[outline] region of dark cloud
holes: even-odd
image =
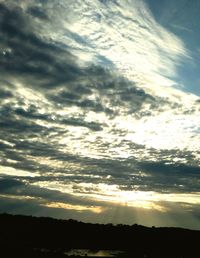
[[[28,15],[20,8],[9,8],[2,4],[0,7],[2,13],[1,22],[0,20],[1,28],[0,36],[2,39],[2,44],[4,49],[9,49],[9,55],[4,56],[0,63],[2,74],[5,78],[12,75],[25,84],[38,90],[45,92],[48,88],[48,92],[45,93],[46,97],[57,104],[69,106],[75,105],[83,109],[112,114],[114,109],[118,106],[124,106],[128,108],[130,113],[139,111],[144,102],[150,102],[154,103],[155,99],[151,96],[147,94],[142,90],[137,89],[133,83],[122,78],[98,66],[93,66],[84,68],[79,66],[77,62],[78,58],[62,47],[56,42],[49,43],[36,34],[33,23]],[[92,101],[89,97],[92,93],[97,97]],[[62,90],[51,92],[51,90],[58,87]],[[32,8],[32,12],[39,12],[38,9]],[[106,101],[101,101],[103,97]],[[109,103],[109,106],[104,103],[105,102]]]
[[[47,207],[45,205],[46,201],[38,198],[21,199],[12,197],[12,198],[0,195],[0,211],[1,213],[5,212],[13,214],[21,214],[39,216],[50,216],[58,218],[68,219],[72,218],[81,221],[98,223],[129,224],[142,224],[148,226],[163,226],[162,221],[165,221],[165,226],[172,227],[177,227],[192,228],[196,230],[199,229],[198,223],[199,217],[199,208],[197,205],[193,205],[187,208],[189,212],[182,212],[187,210],[184,203],[179,203],[175,205],[171,202],[167,202],[159,203],[168,209],[168,212],[163,212],[155,210],[146,210],[142,208],[128,207],[125,205],[120,205],[105,203],[95,203],[104,209],[99,213],[94,213],[90,211],[86,210],[80,211],[78,212],[72,208],[70,209]]]
[[[5,179],[0,178],[0,196],[3,195],[8,197],[9,199],[9,195],[11,196],[15,196],[16,199],[31,198],[36,202],[41,205],[45,205],[52,202],[57,202],[65,204],[77,205],[88,206],[104,206],[108,205],[104,202],[96,201],[97,200],[92,200],[89,198],[85,198],[73,196],[72,194],[63,193],[59,191],[42,188],[31,184],[26,180],[26,182],[21,182],[23,181],[13,179],[9,177],[7,178],[3,178]]]
[[[75,58],[68,51],[56,46],[54,43],[46,43],[35,34],[29,18],[20,8],[9,9],[4,5],[0,4],[1,18],[0,22],[1,28],[1,33],[0,35],[2,48],[9,48],[10,51],[8,56],[6,55],[1,60],[0,65],[3,76],[10,75],[15,76],[19,79],[32,86],[49,87],[57,86],[63,83],[65,83],[82,74],[81,70],[77,68],[74,62]]]
[[[40,132],[40,134],[47,134],[53,131],[57,132],[60,130],[56,126],[63,125],[75,126],[88,128],[93,131],[99,131],[103,129],[100,123],[94,122],[90,122],[84,121],[84,118],[80,117],[70,117],[57,115],[56,113],[46,113],[41,114],[36,106],[30,105],[27,110],[20,107],[18,108],[14,108],[9,105],[4,105],[0,110],[0,114],[2,118],[0,122],[1,127],[7,130],[12,133],[23,133],[28,135]],[[45,121],[55,125],[55,127],[51,130],[44,126],[39,125],[37,122],[39,120]]]
[[[13,97],[13,96],[12,92],[11,92],[7,90],[1,89],[0,87],[0,99],[5,99]]]
[[[182,175],[189,174],[191,177],[200,175],[199,174],[199,167],[189,166],[186,164],[181,164],[175,163],[169,164],[166,162],[147,162],[145,163],[140,167],[146,171],[150,171],[152,173],[160,173],[160,170],[163,174],[174,175],[180,174]]]
[[[4,178],[0,178],[0,193],[2,193],[6,192],[10,189],[11,189],[23,186],[24,184],[21,182],[17,180],[13,179]]]
[[[85,121],[85,112],[91,111],[98,112],[103,112],[109,116],[121,111],[120,108],[126,108],[136,112],[140,110],[144,102],[155,102],[154,98],[147,94],[142,90],[137,89],[133,83],[99,66],[80,67],[77,62],[78,58],[65,49],[56,42],[49,42],[45,40],[37,34],[31,16],[43,16],[40,9],[34,8],[28,9],[28,13],[25,13],[23,9],[0,4],[1,15],[0,23],[1,27],[0,33],[2,50],[6,53],[0,61],[1,72],[5,82],[11,85],[13,80],[20,81],[25,88],[41,92],[45,102],[47,99],[56,110],[40,113],[42,105],[46,106],[41,98],[41,103],[27,105],[25,97],[17,95],[16,87],[12,86],[12,91],[4,90],[5,83],[0,85],[2,85],[1,92],[4,99],[13,97],[15,98],[12,102],[2,105],[0,109],[0,122],[1,130],[0,135],[1,139],[11,142],[12,148],[1,142],[1,151],[4,158],[1,162],[2,165],[9,166],[19,169],[23,169],[31,171],[51,171],[55,169],[39,164],[33,161],[34,157],[48,157],[66,162],[70,159],[69,156],[58,151],[59,146],[55,142],[51,143],[45,143],[43,139],[51,141],[51,134],[58,135],[67,132],[67,126],[84,127],[94,132],[103,130],[107,125],[96,121]],[[63,116],[57,114],[55,111],[66,106],[67,107],[75,106],[81,109],[79,116],[68,115]],[[121,177],[120,173],[123,169],[120,164],[118,170],[114,162],[107,164],[102,163],[100,166],[102,170],[106,171],[115,166],[118,172],[116,177]],[[52,124],[51,128],[37,121],[47,122]],[[10,160],[18,161],[12,164]],[[96,172],[93,173],[98,173],[98,169],[95,165]],[[89,162],[88,159],[80,164]],[[66,129],[60,127],[65,125]],[[74,160],[78,160],[77,156]]]
[[[81,119],[72,118],[70,119],[65,119],[61,120],[61,122],[62,124],[76,126],[85,127],[92,130],[93,131],[100,131],[104,129],[101,126],[101,124],[94,122],[85,122],[85,121]]]
[[[32,105],[30,105],[28,109],[29,110],[25,110],[22,108],[15,108],[17,109],[13,110],[13,113],[17,115],[18,116],[20,116],[28,119],[32,119],[36,120],[36,119],[49,121],[52,119],[46,114],[42,114],[38,113],[38,111],[36,107]]]
[[[40,8],[35,6],[36,7],[32,7],[28,8],[27,13],[31,14],[32,16],[43,20],[48,20],[48,17],[46,13]]]
[[[47,131],[48,131],[48,128],[45,127],[35,123],[33,121],[26,119],[21,119],[15,115],[10,105],[5,105],[7,106],[3,106],[0,110],[0,118],[1,116],[0,125],[1,129],[6,131],[8,135],[8,133],[13,134],[14,137],[21,135],[21,138],[23,135],[27,135],[27,136],[33,133],[40,133],[41,135]],[[17,109],[19,110],[16,110],[16,114],[21,112],[22,113],[21,109]],[[11,139],[9,140],[12,140],[12,136]]]
[[[30,215],[34,214],[37,215],[37,213],[41,212],[41,207],[38,203],[33,200],[9,198],[9,195],[8,197],[4,196],[3,198],[1,195],[0,200],[1,198],[0,212],[3,213],[20,214]]]
[[[4,157],[1,161],[1,165],[32,172],[40,172],[41,176],[35,178],[36,182],[45,181],[58,181],[63,183],[72,182],[81,183],[81,182],[98,184],[101,183],[118,185],[120,189],[125,190],[155,191],[162,193],[178,192],[182,193],[185,192],[198,191],[199,187],[199,168],[194,165],[189,165],[178,163],[173,163],[169,164],[165,161],[153,162],[149,162],[144,160],[140,161],[136,158],[122,159],[98,159],[85,157],[81,157],[77,155],[73,155],[66,152],[58,151],[59,146],[49,143],[44,143],[37,141],[33,142],[27,139],[22,142],[15,140],[14,147],[12,147],[2,143],[1,148]],[[48,158],[50,162],[49,165],[40,164],[40,161],[34,161],[34,156],[43,159]],[[58,161],[64,162],[61,168],[54,167],[53,164]],[[135,146],[135,150],[143,151],[142,146]],[[68,166],[68,162],[74,165],[70,168]],[[63,175],[56,176],[57,171]],[[48,177],[47,173],[55,173]],[[68,173],[74,174],[68,177]],[[95,174],[99,176],[99,178],[95,178]],[[17,161],[14,164],[11,160]],[[83,175],[91,175],[91,177],[85,176]]]
[[[198,192],[200,179],[199,172],[199,167],[176,162],[172,162],[169,164],[165,161],[157,161],[152,162],[144,161],[145,162],[140,162],[138,167],[147,175],[142,179],[148,186],[149,190],[154,190],[160,192],[166,192],[170,193],[171,192]]]

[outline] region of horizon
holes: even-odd
[[[128,226],[129,225],[98,224],[84,223],[72,220],[58,220],[47,218],[39,218],[31,216],[0,215],[0,223],[3,236],[1,243],[1,253],[6,257],[13,257],[13,255],[28,257],[50,257],[63,258],[71,256],[76,257],[88,256],[93,257],[139,257],[158,257],[162,256],[166,257],[197,257],[198,251],[198,243],[200,231],[180,228],[158,228],[154,227],[150,228],[138,225]]]
[[[200,230],[198,229],[194,229],[179,227],[167,227],[163,226],[159,227],[153,225],[151,226],[147,226],[140,224],[135,223],[133,224],[120,224],[108,223],[102,224],[104,223],[89,222],[85,222],[83,221],[70,218],[68,219],[51,217],[47,216],[43,216],[31,215],[19,214],[7,213],[3,212],[5,213],[0,213],[0,218],[1,216],[5,216],[10,217],[8,216],[15,217],[24,217],[32,219],[45,219],[60,222],[64,222],[62,223],[68,222],[72,222],[91,225],[106,226],[116,227],[120,226],[125,227],[138,227],[150,229],[174,229],[190,231],[195,232],[199,232]]]

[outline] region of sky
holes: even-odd
[[[140,224],[148,226],[164,226],[200,229],[200,86],[199,56],[200,52],[200,1],[195,0],[32,0],[0,0],[0,212],[52,217],[66,219],[70,218],[85,222],[123,224]]]

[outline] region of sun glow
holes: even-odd
[[[162,149],[185,149],[197,150],[198,146],[196,145],[196,141],[193,140],[194,131],[197,126],[196,121],[198,118],[194,115],[187,115],[189,116],[181,115],[177,115],[172,112],[174,111],[166,111],[161,114],[138,120],[134,122],[130,120],[127,126],[127,120],[125,125],[128,129],[132,127],[132,132],[130,129],[125,138],[126,140],[134,142],[140,144],[145,145],[149,148]],[[122,127],[123,125],[123,119],[122,121]]]
[[[44,205],[44,206],[52,208],[57,208],[71,210],[75,210],[79,212],[86,211],[90,211],[94,213],[101,213],[103,209],[101,207],[95,206],[91,206],[75,205],[65,203],[57,202],[51,202]]]
[[[160,212],[165,212],[169,210],[166,206],[166,203],[182,203],[183,205],[192,204],[200,204],[200,193],[192,193],[188,194],[176,193],[162,193],[151,191],[129,190],[121,190],[118,185],[110,185],[103,183],[98,184],[86,183],[70,183],[66,184],[58,183],[42,182],[44,183],[37,183],[40,187],[44,187],[48,189],[55,190],[80,198],[80,200],[87,200],[98,205],[87,206],[83,205],[73,205],[65,203],[55,202],[46,204],[46,206],[51,207],[68,209],[72,209],[80,211],[83,210],[89,210],[93,212],[100,213],[104,210],[100,207],[104,203],[102,207],[107,204],[112,204],[129,207],[139,208],[151,210],[156,210]]]
[[[1,176],[5,175],[10,176],[25,177],[27,176],[28,177],[36,177],[40,175],[38,172],[31,173],[31,172],[23,170],[13,168],[9,166],[1,166],[0,164],[0,176],[3,175]],[[13,159],[11,163],[17,163]]]
[[[132,207],[148,209],[153,209],[158,210],[163,212],[167,210],[156,202],[160,201],[159,200],[159,197],[156,192],[150,191],[126,191],[120,190],[118,186],[117,185],[113,185],[99,184],[99,193],[97,194],[91,194],[91,198],[98,200],[109,202],[125,206]]]

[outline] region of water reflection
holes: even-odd
[[[117,257],[121,252],[122,251],[106,250],[97,250],[81,249],[71,249],[71,250],[64,253],[65,255],[70,256],[80,256],[97,257]]]

